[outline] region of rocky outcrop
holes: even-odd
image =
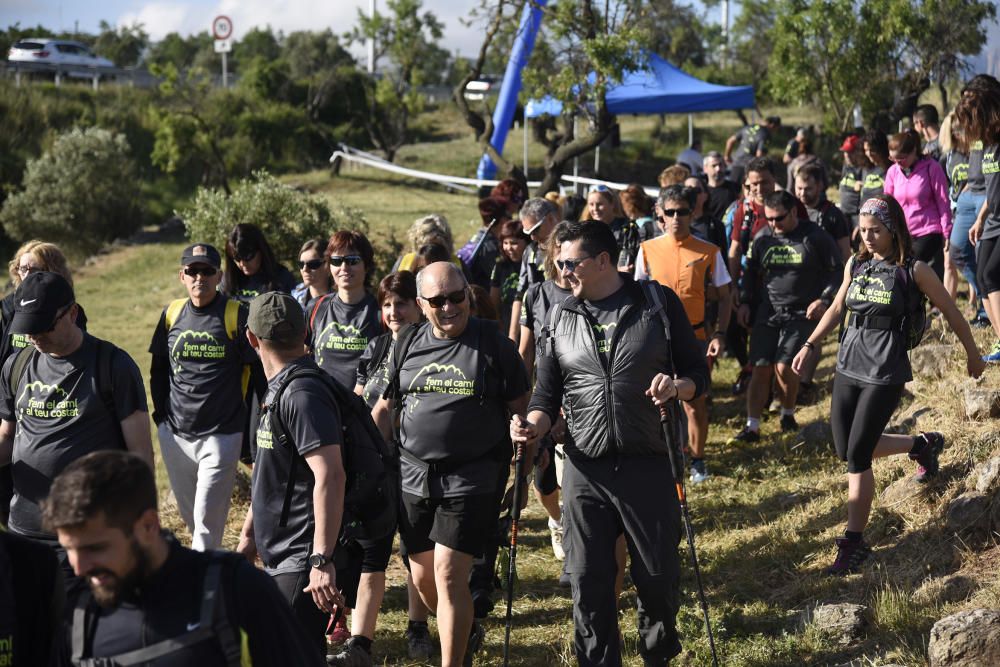
[[[928,659],[931,667],[983,667],[987,665],[995,665],[1000,657],[1000,610],[988,609],[977,609],[953,614],[938,621],[931,630],[928,651]]]
[[[804,615],[804,621],[837,645],[846,646],[861,640],[864,636],[864,631],[867,625],[866,610],[865,606],[849,603],[839,603],[835,604],[820,604],[807,610]]]

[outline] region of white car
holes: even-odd
[[[107,59],[95,55],[87,45],[78,42],[48,38],[25,38],[16,42],[9,50],[8,61],[50,65],[65,69],[71,73],[92,73],[94,69],[107,68],[114,68],[114,63]]]

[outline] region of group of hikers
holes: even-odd
[[[729,442],[745,448],[760,440],[764,410],[778,412],[781,432],[797,432],[796,405],[817,399],[814,375],[827,336],[840,326],[830,418],[836,455],[848,465],[847,525],[827,575],[855,574],[872,552],[863,537],[874,494],[872,459],[907,453],[923,482],[937,475],[945,435],[884,433],[911,373],[908,355],[936,313],[946,321],[964,348],[971,377],[1000,359],[1000,219],[1000,82],[982,74],[970,81],[940,130],[935,109],[921,106],[912,129],[889,137],[875,131],[845,137],[839,208],[825,198],[828,168],[809,151],[809,132],[798,132],[786,150],[788,184],[780,189],[766,143],[781,119],[744,127],[720,153],[688,151],[663,173],[656,198],[634,185],[620,192],[598,185],[585,195],[529,197],[524,183],[503,181],[478,203],[483,227],[459,249],[442,215],[420,217],[409,230],[410,247],[376,284],[374,249],[364,234],[346,229],[303,243],[298,259],[301,281],[281,264],[259,227],[236,224],[221,249],[200,241],[183,249],[177,275],[187,295],[164,306],[151,337],[149,387],[160,453],[178,513],[191,535],[190,549],[162,527],[145,387],[138,366],[126,352],[90,334],[65,258],[56,245],[36,240],[22,245],[9,265],[15,289],[2,302],[0,393],[0,663],[19,665],[370,665],[395,537],[408,573],[407,653],[411,659],[469,666],[484,643],[484,620],[494,607],[498,553],[527,497],[507,490],[528,479],[548,518],[552,551],[572,592],[575,660],[582,665],[621,665],[618,608],[627,563],[637,595],[639,650],[645,665],[666,665],[682,651],[677,629],[684,482],[705,483],[713,367],[724,355],[737,359],[742,372],[732,391],[746,394],[746,424]],[[250,503],[234,552],[223,551],[239,461],[252,468]],[[969,282],[973,324],[991,326],[999,342],[982,357],[948,279],[954,266]],[[427,625],[436,616],[437,643]]]

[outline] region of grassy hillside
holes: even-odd
[[[999,446],[995,422],[974,423],[962,418],[960,389],[965,369],[953,337],[936,322],[931,342],[950,345],[944,374],[917,377],[893,422],[908,430],[941,430],[949,437],[940,478],[919,496],[895,505],[877,498],[868,537],[877,550],[862,574],[843,579],[824,578],[820,571],[834,560],[833,539],[841,533],[846,516],[846,479],[828,439],[778,434],[777,418],[764,422],[762,443],[737,449],[723,445],[742,423],[744,403],[728,393],[737,369],[730,359],[717,366],[708,450],[711,480],[690,490],[699,553],[719,649],[725,665],[837,665],[924,664],[928,632],[934,620],[959,608],[1000,605],[999,547],[945,534],[940,519],[946,503],[963,489],[968,470]],[[77,272],[78,293],[96,335],[110,339],[130,352],[146,374],[149,367],[148,343],[162,306],[183,292],[176,273],[183,239],[155,237],[150,242],[118,248]],[[557,586],[559,568],[548,547],[548,533],[541,509],[533,500],[528,508],[519,551],[520,583],[514,605],[513,665],[573,664],[571,602],[568,590]],[[322,171],[286,179],[363,210],[375,231],[402,230],[416,217],[434,211],[446,214],[460,242],[472,231],[475,197],[367,169],[349,170],[334,178]],[[433,140],[402,150],[400,163],[433,171],[469,174],[478,153],[466,135],[454,132],[456,119],[441,115],[428,119]],[[803,628],[798,613],[819,601],[850,601],[867,606],[870,620],[864,641],[838,647],[814,628]],[[387,665],[405,665],[406,600],[402,566],[394,555],[375,648],[377,660]],[[683,550],[682,606],[679,619],[685,652],[677,664],[708,665],[708,650],[686,554]],[[623,154],[663,163],[678,147],[657,146],[648,139],[651,119],[628,120],[625,124]],[[626,586],[620,614],[626,647],[626,665],[639,666],[634,589]],[[973,582],[967,596],[954,599],[930,594],[932,578],[958,573]],[[499,603],[478,665],[500,665],[503,634]],[[878,490],[915,471],[904,457],[875,464]],[[829,413],[828,388],[817,405],[799,411],[801,425],[826,424]],[[718,138],[736,127],[734,114],[715,114],[699,120]],[[247,498],[241,491],[232,510],[226,546],[233,547]],[[830,344],[817,377],[824,385],[831,381],[834,347]],[[174,509],[164,507],[165,522],[187,539]],[[671,131],[686,133],[686,121],[674,117]],[[997,370],[991,369],[983,382],[990,387],[997,383]],[[601,174],[611,179],[624,159]],[[520,134],[513,132],[509,145],[520,146]],[[166,496],[165,474],[159,475]]]

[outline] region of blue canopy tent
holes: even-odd
[[[620,84],[611,86],[606,95],[608,111],[613,114],[645,114],[690,113],[721,110],[752,108],[756,105],[753,86],[726,86],[708,83],[686,73],[654,54],[648,54],[646,69],[627,73]],[[531,118],[548,113],[553,115],[561,113],[562,104],[547,96],[541,100],[530,100],[525,109],[525,116]]]

